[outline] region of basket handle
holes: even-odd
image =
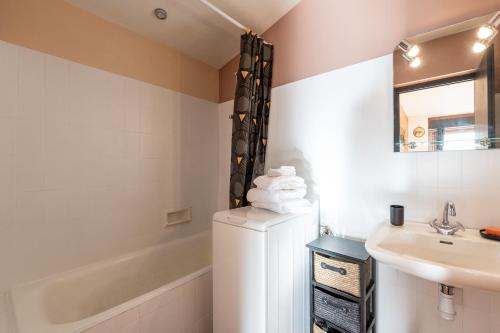
[[[338,267],[333,266],[328,264],[324,262],[321,262],[320,267],[321,265],[321,268],[330,270],[338,273],[342,275],[346,275],[347,274],[346,269]]]
[[[348,314],[349,310],[348,308],[344,306],[338,305],[328,300],[326,297],[322,297],[321,300],[323,304],[336,308],[340,310],[345,314]]]
[[[328,326],[327,326],[325,321],[321,319],[316,318],[314,321],[317,326],[326,332],[328,330]]]

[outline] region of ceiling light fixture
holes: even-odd
[[[167,11],[162,8],[157,8],[155,9],[154,9],[153,13],[157,19],[162,20],[166,20],[167,16]]]
[[[474,53],[481,53],[485,51],[488,47],[487,43],[484,42],[486,41],[476,41],[473,45],[472,49]]]
[[[418,45],[411,45],[407,40],[403,40],[398,44],[398,48],[402,51],[403,51],[406,56],[410,58],[414,58],[415,57],[420,53],[420,47],[419,49]]]
[[[477,32],[477,36],[478,40],[473,44],[472,49],[473,53],[482,53],[488,48],[498,32],[497,28],[500,23],[500,12],[496,12],[494,16],[487,23],[480,26]]]
[[[421,65],[421,60],[418,56],[420,52],[420,49],[418,45],[411,45],[407,40],[403,40],[398,44],[398,48],[403,52],[402,57],[409,63],[410,67],[415,68]]]
[[[497,30],[493,25],[487,24],[480,27],[477,33],[477,37],[482,40],[484,40],[489,38],[493,35],[497,33]]]
[[[407,52],[408,57],[413,58],[417,56],[420,52],[420,47],[419,49],[418,45],[413,45]]]
[[[419,67],[421,65],[421,61],[420,57],[416,57],[412,59],[411,59],[409,63],[410,67],[415,68]]]

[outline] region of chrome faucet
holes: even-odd
[[[449,224],[449,215],[450,215],[454,217],[456,216],[456,211],[454,202],[450,201],[446,202],[444,207],[443,214],[442,225],[448,226]]]
[[[450,215],[454,217],[456,214],[455,204],[451,201],[446,202],[444,207],[442,220],[439,224],[436,218],[428,224],[439,233],[445,235],[453,235],[460,230],[465,231],[464,227],[461,223],[457,221],[450,225],[449,217]]]

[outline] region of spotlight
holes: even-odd
[[[478,31],[477,33],[477,37],[482,40],[484,40],[496,35],[497,31],[497,30],[493,25],[489,24],[484,24],[486,25],[481,26]]]
[[[420,57],[416,57],[412,59],[411,59],[409,63],[410,67],[415,68],[419,67],[421,65],[421,61]]]
[[[483,41],[476,41],[473,46],[472,49],[474,53],[480,53],[484,52],[487,48],[488,47],[486,43]]]
[[[419,54],[420,50],[418,46],[419,45],[413,45],[406,53],[407,56],[411,58],[413,58],[417,56]]]

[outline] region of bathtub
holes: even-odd
[[[203,233],[125,255],[111,260],[90,265],[14,288],[9,292],[19,333],[92,333],[103,332],[152,333],[169,331],[176,332],[211,332],[211,238],[209,233]]]

